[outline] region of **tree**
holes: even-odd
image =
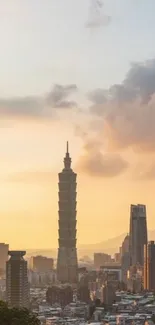
[[[8,308],[7,304],[5,302],[1,301],[0,302],[0,325],[40,325],[40,321],[37,319],[35,315],[34,315],[28,310],[24,308],[18,309],[20,308]]]

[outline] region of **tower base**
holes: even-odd
[[[57,270],[57,279],[62,283],[68,283],[72,284],[77,283],[78,279],[78,270],[77,253],[77,249],[75,248],[68,248],[62,247],[58,249],[58,253]]]

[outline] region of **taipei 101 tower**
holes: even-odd
[[[76,179],[77,175],[73,171],[71,168],[71,159],[69,154],[68,145],[67,141],[67,146],[66,155],[64,159],[64,168],[60,174],[59,172],[59,184],[58,182],[59,190],[59,203],[58,201],[59,209],[58,213],[59,215],[59,246],[58,250],[57,271],[57,276],[58,280],[62,283],[68,283],[73,284],[77,282],[78,276],[78,264],[77,260],[76,237],[76,184]]]

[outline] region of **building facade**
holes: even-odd
[[[151,291],[155,291],[155,243],[154,241],[150,241],[146,246],[145,244],[144,251],[144,289],[147,290]]]
[[[55,270],[48,272],[38,272],[31,270],[29,270],[28,273],[28,278],[30,285],[35,286],[42,288],[43,288],[52,284],[56,283],[57,277],[56,279],[56,274]]]
[[[54,285],[51,287],[49,287],[46,293],[46,301],[51,305],[58,304],[64,307],[73,301],[73,290],[71,286],[69,285],[63,285],[57,286],[59,285]]]
[[[48,272],[52,271],[54,266],[54,262],[53,258],[50,258],[42,256],[32,256],[30,260],[30,269],[37,272]]]
[[[96,269],[100,269],[100,267],[104,265],[106,263],[111,262],[111,256],[107,254],[103,253],[94,253],[94,265]]]
[[[77,224],[76,217],[76,188],[77,184],[76,183],[76,179],[77,175],[73,171],[71,168],[71,160],[68,149],[68,141],[67,144],[67,150],[66,155],[64,159],[64,167],[63,171],[59,175],[59,203],[58,201],[59,209],[59,244],[57,264],[57,276],[58,280],[62,283],[76,283],[78,278],[78,264],[77,260],[76,237],[76,222]]]
[[[137,265],[133,265],[132,267],[131,265],[128,271],[127,280],[127,290],[128,290],[134,293],[141,293],[139,292],[143,291],[143,266]]]
[[[129,245],[130,239],[128,234],[127,234],[123,241],[121,248],[121,259],[122,275],[122,280],[124,284],[127,284],[127,277],[128,271],[130,267],[130,260]]]
[[[144,247],[147,243],[147,228],[146,211],[146,207],[147,206],[138,204],[139,205],[131,205],[130,214],[130,228],[129,243],[130,261],[130,265],[135,265],[139,264],[139,265],[143,266],[144,260]]]
[[[106,306],[111,306],[114,302],[115,304],[116,298],[116,292],[118,288],[117,287],[116,285],[115,287],[115,282],[113,283],[112,281],[108,281],[104,284],[103,289],[103,301]]]
[[[28,282],[27,267],[27,263],[24,259],[23,256],[27,253],[23,251],[9,251],[8,253],[10,257],[10,258],[6,263],[6,296],[9,308],[10,307],[23,307],[28,308],[29,306],[29,287]]]
[[[87,303],[87,304],[90,303],[90,291],[88,287],[88,285],[79,285],[77,291],[77,298],[79,301]]]
[[[125,283],[126,285],[127,281],[127,275],[130,268],[130,256],[129,252],[127,252],[123,254],[121,260],[122,275],[122,279],[123,283]]]
[[[128,234],[127,234],[122,243],[121,249],[121,253],[122,257],[125,253],[129,252],[129,241],[130,239]]]
[[[0,243],[0,270],[4,271],[6,268],[6,263],[8,259],[8,257],[9,245],[4,243]]]

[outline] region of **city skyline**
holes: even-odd
[[[0,1],[0,12],[2,48],[0,64],[1,71],[0,92],[0,151],[1,155],[0,184],[1,203],[0,207],[1,223],[1,242],[9,243],[11,249],[50,248],[57,247],[57,174],[60,170],[66,140],[70,142],[70,150],[73,161],[73,168],[78,174],[78,246],[84,244],[97,243],[129,231],[129,216],[130,204],[141,203],[147,205],[148,229],[155,229],[155,209],[153,197],[150,193],[154,193],[155,165],[154,101],[155,87],[155,50],[152,41],[155,24],[154,17],[155,2],[151,0],[143,2],[130,0],[104,1],[103,11],[96,16],[96,8],[91,7],[92,1],[74,1],[48,0],[44,1],[38,0],[21,2],[9,0],[5,3]]]

